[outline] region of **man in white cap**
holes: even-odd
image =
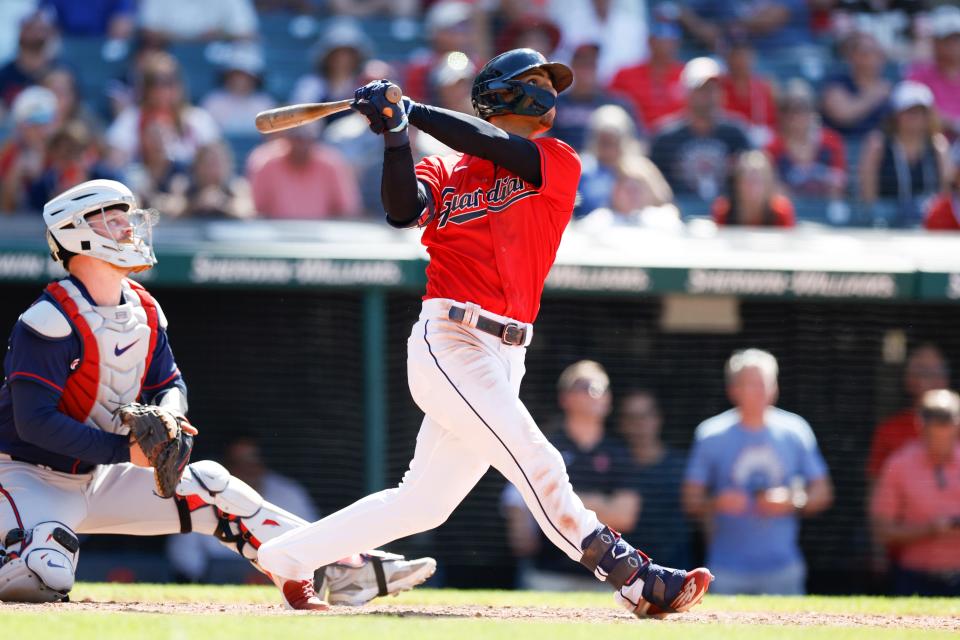
[[[722,109],[722,91],[719,80],[723,72],[721,66],[713,58],[699,57],[688,62],[681,75],[681,83],[685,90],[687,100],[685,112],[673,122],[664,125],[654,139],[650,157],[667,179],[675,194],[682,196],[697,196],[706,203],[725,191],[729,167],[740,152],[751,148],[748,138],[740,125],[724,116]]]
[[[908,73],[908,79],[924,84],[930,88],[943,125],[949,130],[955,133],[960,133],[960,7],[942,5],[931,13],[931,24],[933,39],[933,62],[915,64]]]
[[[44,168],[44,159],[47,142],[52,134],[57,108],[57,98],[51,90],[40,86],[32,86],[21,91],[13,102],[10,117],[14,125],[13,135],[0,152],[0,211],[16,211],[26,206],[27,188],[40,175]]]

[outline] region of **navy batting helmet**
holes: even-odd
[[[473,107],[481,118],[487,119],[496,115],[510,114],[539,116],[547,112],[555,105],[556,99],[549,91],[531,84],[518,82],[516,78],[533,69],[542,69],[549,74],[554,87],[559,94],[572,84],[573,74],[570,68],[559,62],[548,62],[544,56],[533,49],[522,48],[508,51],[493,58],[484,65],[474,80],[471,93]]]

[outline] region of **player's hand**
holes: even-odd
[[[746,512],[749,507],[750,501],[749,497],[746,492],[736,489],[727,489],[717,494],[713,500],[713,507],[716,512],[729,515],[740,515]]]
[[[142,450],[139,444],[134,441],[130,443],[130,462],[135,465],[140,467],[151,468],[152,465]]]
[[[370,130],[379,135],[387,131],[398,133],[407,128],[409,111],[413,104],[412,100],[404,96],[398,103],[394,103],[387,99],[386,92],[393,84],[389,81],[384,79],[371,82],[356,90],[353,103],[351,107],[366,117],[370,125]],[[389,117],[383,114],[390,113]]]
[[[782,486],[768,489],[759,493],[756,498],[756,506],[759,513],[764,516],[771,517],[785,516],[793,514],[796,510],[792,497],[791,491],[788,487]]]

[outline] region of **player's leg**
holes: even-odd
[[[229,474],[223,466],[211,461],[201,461],[188,465],[174,499],[164,499],[154,494],[153,471],[129,464],[104,466],[98,470],[88,491],[89,513],[78,528],[83,533],[99,534],[154,535],[194,532],[215,536],[220,542],[246,559],[260,571],[259,550],[261,543],[307,524],[305,520],[266,501],[250,486]],[[435,569],[435,562],[428,558],[407,560],[401,556],[367,552],[327,568],[331,578],[328,585],[337,602],[358,605],[383,593],[394,593],[411,588],[429,577]],[[313,576],[298,580],[280,573],[270,576],[282,591],[285,603],[294,608],[319,608],[319,599],[315,598]],[[363,600],[373,586],[373,592]]]
[[[53,473],[25,463],[0,461],[0,601],[49,602],[65,600],[74,583],[74,576],[79,555],[79,543],[74,532],[76,525],[84,516],[85,505],[82,493],[84,476],[71,477]]]
[[[414,399],[423,410],[478,452],[516,486],[547,537],[570,557],[616,589],[621,604],[639,615],[685,610],[701,600],[712,578],[706,569],[686,572],[658,566],[598,520],[595,513],[585,507],[571,486],[561,455],[546,439],[518,397],[519,379],[523,374],[523,350],[441,322],[433,323],[421,320],[420,335],[413,335],[409,344],[408,374]]]
[[[230,475],[221,465],[207,460],[188,465],[174,499],[164,499],[154,493],[155,484],[152,470],[126,463],[99,467],[86,493],[89,507],[86,518],[78,524],[78,532],[90,534],[161,535],[193,531],[218,537],[221,542],[238,552],[257,566],[256,557],[259,538],[275,529],[290,529],[303,525],[304,521],[264,501],[252,488]],[[303,581],[271,576],[281,591],[284,602],[288,607],[298,609],[323,609],[327,606],[314,593],[313,581]]]
[[[261,548],[261,562],[268,570],[283,572],[297,577],[308,575],[315,567],[322,566],[362,549],[380,546],[394,540],[439,526],[477,483],[490,466],[455,435],[445,430],[429,418],[425,418],[418,435],[414,456],[399,486],[370,495],[319,521],[268,542]]]

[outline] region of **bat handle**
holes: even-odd
[[[402,91],[400,87],[392,83],[385,91],[385,96],[390,103],[398,104],[402,97]],[[393,109],[390,107],[386,107],[381,111],[384,117],[389,118],[393,116]]]

